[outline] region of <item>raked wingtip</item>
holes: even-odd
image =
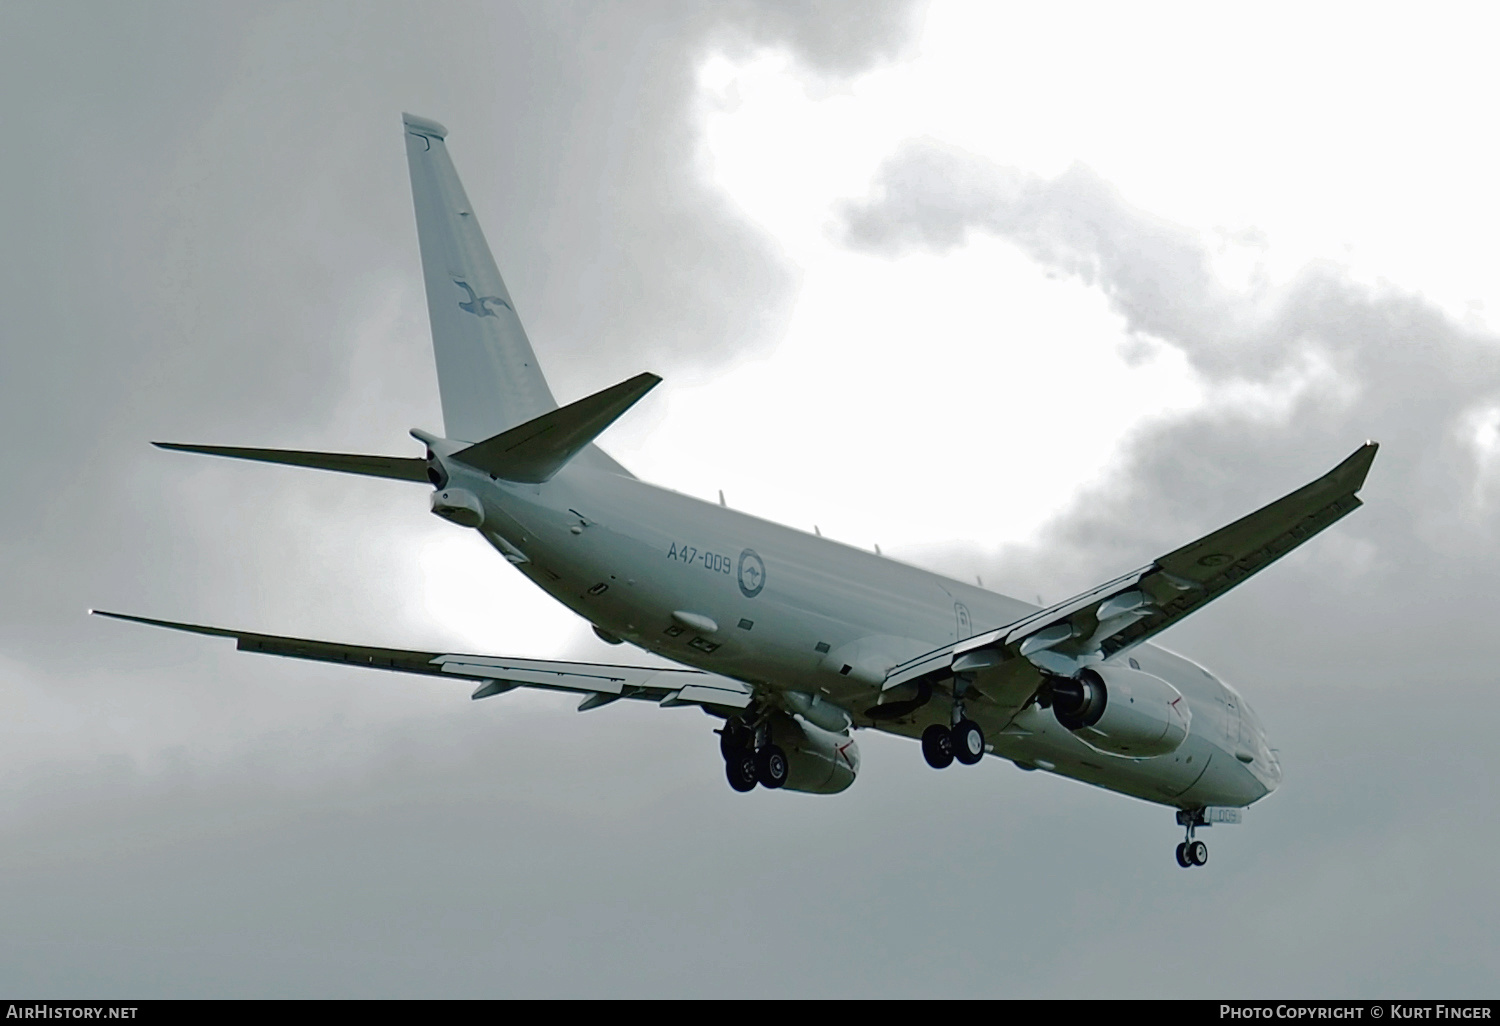
[[[447,132],[446,127],[436,121],[408,113],[403,113],[402,117],[404,125],[408,131],[414,134],[440,139],[445,139]]]

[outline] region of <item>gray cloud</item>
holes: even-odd
[[[1354,281],[1337,265],[1314,262],[1282,286],[1230,287],[1215,275],[1209,239],[1137,209],[1085,166],[1042,179],[930,142],[914,142],[888,160],[870,200],[848,204],[843,225],[849,245],[875,252],[948,251],[980,232],[1012,242],[1042,267],[1099,288],[1129,333],[1182,351],[1216,398],[1187,415],[1158,418],[1124,441],[1122,462],[1044,530],[1038,542],[987,555],[970,549],[930,553],[935,562],[1056,599],[1211,530],[1324,471],[1368,436],[1383,444],[1363,496],[1366,505],[1326,534],[1162,638],[1239,681],[1279,738],[1289,770],[1283,790],[1250,813],[1277,835],[1265,857],[1280,862],[1229,915],[1260,939],[1266,957],[1239,954],[1239,993],[1263,993],[1252,980],[1323,994],[1475,988],[1493,944],[1478,937],[1478,922],[1499,912],[1479,865],[1458,854],[1436,875],[1418,869],[1427,852],[1484,850],[1499,840],[1493,818],[1476,814],[1500,763],[1475,726],[1500,714],[1494,657],[1486,645],[1500,560],[1489,457],[1474,444],[1475,416],[1500,400],[1500,337],[1458,322],[1418,295]],[[1127,958],[1112,985],[1129,990],[1141,967]],[[1249,388],[1276,398],[1270,405],[1235,399]],[[1066,383],[1050,383],[1060,397],[1058,417],[1068,417]],[[1093,952],[1107,965],[1112,955],[1101,931]]]
[[[720,38],[733,41],[737,35],[742,46],[788,49],[805,67],[821,75],[846,77],[898,58],[908,50],[926,6],[925,2],[852,4],[831,0],[775,0],[771,2],[742,2],[726,5],[716,14],[723,19]]]
[[[1345,535],[1377,542],[1393,573],[1411,572],[1425,559],[1472,559],[1474,545],[1491,552],[1483,487],[1484,453],[1473,444],[1475,415],[1500,402],[1500,340],[1486,330],[1460,324],[1417,295],[1352,281],[1337,265],[1315,262],[1282,287],[1261,283],[1239,291],[1217,277],[1208,241],[1197,233],[1134,208],[1092,171],[1079,165],[1053,179],[1038,179],[932,143],[915,143],[891,158],[880,175],[876,198],[846,207],[845,232],[850,245],[893,255],[915,246],[940,252],[963,244],[976,231],[1011,241],[1044,268],[1076,278],[1105,294],[1127,333],[1179,349],[1220,399],[1202,410],[1145,428],[1128,446],[1128,464],[1053,530],[1059,546],[1073,550],[1158,544],[1186,529],[1185,514],[1197,521],[1230,515],[1263,497],[1267,478],[1276,474],[1290,487],[1371,437],[1385,443],[1367,497],[1374,505],[1340,529]],[[1276,413],[1225,397],[1231,387],[1275,396]]]
[[[165,461],[143,443],[163,436],[407,451],[407,427],[439,423],[398,119],[403,108],[445,119],[460,168],[559,396],[577,396],[647,368],[663,372],[736,357],[775,337],[795,292],[794,272],[700,175],[694,126],[695,66],[719,40],[754,38],[854,70],[885,53],[881,31],[807,51],[805,22],[827,13],[743,4],[717,13],[694,4],[662,3],[644,6],[275,4],[200,10],[188,5],[13,7],[5,11],[0,82],[13,100],[0,115],[18,158],[7,163],[3,211],[5,367],[0,380],[0,419],[10,436],[34,441],[6,455],[8,477],[49,498],[9,504],[0,564],[29,585],[0,598],[0,638],[42,650],[72,636],[77,608],[162,581],[157,566],[178,569],[159,597],[224,572],[258,578],[269,567],[228,567],[213,546],[184,543],[196,516],[176,523],[157,497],[199,481],[198,495],[228,516],[328,519],[361,491],[306,484],[319,506],[293,511],[280,485],[263,493],[258,478]],[[908,4],[864,7],[877,25]]]

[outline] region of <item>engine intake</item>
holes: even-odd
[[[1182,694],[1165,680],[1142,671],[1116,666],[1098,666],[1083,670],[1074,678],[1054,678],[1049,687],[1053,711],[1059,723],[1097,751],[1132,758],[1149,758],[1176,751],[1190,732],[1191,712]]]
[[[1054,714],[1060,724],[1071,732],[1096,724],[1102,716],[1108,704],[1107,687],[1094,671],[1086,670],[1077,678],[1055,678],[1050,689]]]

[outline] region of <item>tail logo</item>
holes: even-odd
[[[459,308],[477,316],[483,317],[487,316],[492,317],[497,315],[487,304],[493,303],[510,310],[514,313],[513,307],[505,300],[496,296],[477,296],[472,287],[465,281],[458,279],[453,279],[455,284],[465,291],[469,297],[467,301],[459,301]]]

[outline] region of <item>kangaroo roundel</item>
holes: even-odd
[[[765,564],[754,550],[747,548],[740,555],[738,566],[738,585],[743,595],[748,598],[754,598],[762,591],[765,581]]]

